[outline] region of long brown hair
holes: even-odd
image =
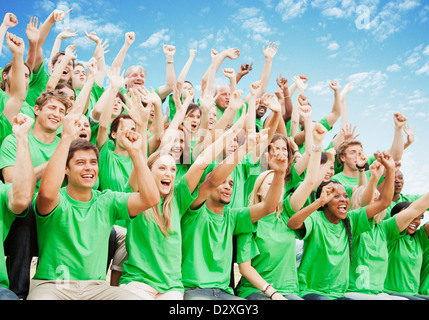
[[[171,209],[171,205],[173,200],[174,194],[174,182],[173,180],[171,189],[169,193],[164,198],[162,209],[162,215],[157,205],[145,211],[144,214],[147,219],[153,218],[153,219],[160,229],[167,239],[168,238],[168,234],[173,232],[172,225],[172,220],[171,216],[172,214]],[[158,150],[149,156],[148,161],[147,159],[147,164],[150,170],[152,170],[153,165],[161,157],[161,152]]]

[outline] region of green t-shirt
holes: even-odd
[[[3,142],[3,141],[8,135],[12,134],[12,125],[3,113],[0,113],[0,147]]]
[[[20,215],[16,216],[9,208],[8,203],[8,193],[12,186],[12,184],[3,184],[0,180],[0,237],[2,240],[2,244],[0,247],[0,286],[7,288],[9,287],[9,282],[7,270],[5,260],[3,257],[5,256],[4,252],[4,248],[3,244],[8,234],[12,224],[16,217],[22,217],[26,215],[27,210]]]
[[[350,267],[348,292],[358,292],[366,294],[379,294],[384,292],[384,281],[386,277],[388,264],[388,254],[387,243],[399,237],[399,233],[395,218],[391,218],[373,225],[370,231],[362,233],[353,238],[352,249],[352,258]]]
[[[119,284],[124,284],[135,281],[142,282],[147,284],[162,293],[172,290],[183,292],[184,290],[181,279],[182,245],[182,235],[180,221],[182,216],[186,211],[195,199],[198,193],[197,188],[192,195],[187,185],[186,178],[182,178],[174,189],[174,195],[171,205],[172,230],[167,239],[154,220],[150,210],[139,215],[128,224],[126,242],[126,246],[129,257],[123,264],[123,273]],[[158,206],[160,212],[163,212],[162,207],[164,198],[161,198],[161,202]],[[149,217],[144,216],[147,213]]]
[[[345,189],[348,195],[349,199],[351,198],[352,194],[353,188],[359,184],[359,178],[357,177],[349,177],[344,174],[343,172],[336,174],[331,178],[332,181],[336,181],[340,183]],[[371,174],[369,170],[365,171],[366,178],[368,182],[369,181]]]
[[[237,263],[239,263],[251,260],[251,264],[264,280],[271,284],[281,295],[292,294],[298,295],[298,286],[295,241],[295,232],[287,227],[288,217],[284,209],[278,219],[275,213],[266,216],[255,223],[256,229],[253,233],[237,235]],[[243,276],[237,291],[239,296],[245,298],[251,294],[259,291]],[[257,246],[257,254],[253,253],[253,246]]]
[[[421,195],[412,195],[399,193],[399,199],[396,201],[392,201],[388,208],[386,210],[386,215],[385,219],[387,219],[391,217],[391,211],[395,205],[401,202],[413,202],[423,196]]]
[[[115,191],[123,191],[124,186],[128,182],[129,176],[133,168],[133,164],[132,159],[128,156],[120,155],[115,153],[113,149],[109,147],[108,140],[100,150],[99,167],[99,178],[100,182],[99,189],[101,191],[108,189]]]
[[[59,191],[60,200],[58,205],[48,216],[39,216],[34,200],[33,205],[36,215],[36,221],[38,233],[39,255],[39,264],[34,279],[55,280],[106,280],[106,264],[108,253],[108,241],[113,226],[116,220],[130,220],[127,204],[129,193],[115,192],[108,190],[102,192],[93,190],[91,200],[87,202],[74,200],[67,194],[67,188],[63,187]]]
[[[29,86],[25,100],[29,105],[34,107],[36,103],[37,98],[41,95],[42,92],[46,91],[46,87],[50,77],[46,70],[44,62],[43,62],[38,72],[36,73],[32,72],[29,83]]]
[[[420,283],[419,294],[425,295],[429,295],[429,247],[427,247],[424,251],[421,271],[420,278]]]
[[[103,93],[104,92],[104,88],[100,87],[98,84],[94,83],[92,88],[90,94],[87,112],[86,111],[86,115],[88,118],[90,114],[97,102]],[[76,99],[77,98],[81,91],[81,89],[74,89],[76,95]]]
[[[298,273],[300,296],[302,297],[308,294],[319,294],[333,299],[344,297],[346,291],[348,287],[350,261],[349,252],[349,244],[346,229],[343,223],[334,224],[328,221],[322,211],[316,211],[309,216],[304,222],[305,226],[305,230],[297,230],[296,234],[299,239],[304,240],[303,254]],[[372,222],[367,219],[366,206],[355,210],[349,211],[347,215],[349,219],[353,236],[355,236],[370,229]]]
[[[420,279],[420,274],[423,261],[423,254],[429,245],[429,240],[423,227],[415,232],[414,236],[407,235],[405,230],[402,232],[400,237],[389,242],[388,245],[389,260],[387,274],[384,285],[385,292],[390,293],[396,293],[414,296],[419,293]]]
[[[251,232],[253,227],[248,207],[233,209],[224,206],[223,214],[216,214],[210,211],[204,203],[199,209],[195,210],[188,209],[182,219],[182,281],[185,288],[212,288],[220,289],[228,293],[233,294],[233,290],[230,286],[231,269],[233,250],[233,235]]]
[[[35,108],[31,106],[25,101],[24,101],[21,108],[20,113],[22,113],[30,117],[34,120],[35,118],[34,109]],[[9,99],[9,96],[2,90],[0,90],[0,112],[3,112],[4,108],[6,104]]]
[[[33,165],[34,168],[49,161],[56,149],[61,139],[57,136],[55,137],[54,142],[49,144],[41,142],[37,140],[33,133],[33,130],[31,130],[28,136],[30,153]],[[4,140],[0,149],[0,170],[6,167],[15,166],[16,156],[16,137],[12,134],[7,137]],[[35,191],[36,193],[40,185],[40,179],[36,184],[36,189]]]

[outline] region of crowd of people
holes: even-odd
[[[225,59],[236,60],[241,52],[235,47],[219,52],[212,48],[206,72],[201,77],[201,93],[196,97],[193,83],[186,79],[197,51],[190,50],[187,62],[176,77],[174,59],[176,47],[163,45],[166,67],[166,82],[154,90],[146,85],[146,70],[138,64],[123,70],[124,59],[135,40],[134,32],[126,32],[124,43],[107,69],[108,42],[99,38],[95,30],[85,34],[94,44],[94,56],[85,64],[77,60],[78,47],[72,44],[61,50],[61,41],[77,34],[68,28],[57,35],[52,49],[43,46],[53,26],[70,12],[54,10],[41,24],[35,16],[28,23],[25,35],[12,34],[19,18],[7,12],[0,27],[0,54],[4,42],[12,53],[12,61],[3,61],[0,97],[0,207],[1,236],[0,291],[0,300],[86,300],[90,299],[119,300],[213,300],[420,300],[429,298],[429,224],[420,225],[424,213],[429,207],[429,194],[409,195],[402,193],[404,177],[400,169],[403,151],[415,141],[413,133],[401,111],[394,114],[393,122],[395,129],[391,147],[368,156],[347,116],[347,96],[354,84],[329,83],[333,93],[333,106],[323,119],[313,119],[312,106],[305,95],[308,84],[308,75],[296,75],[288,79],[276,74],[277,91],[266,92],[278,46],[273,42],[261,50],[264,63],[260,77],[252,80],[246,96],[239,84],[242,77],[252,77],[252,63],[240,65],[237,71],[230,68],[221,69],[230,84],[215,86],[215,78]],[[329,142],[325,136],[338,120],[341,128]],[[34,257],[38,258],[33,278],[30,271]],[[43,55],[45,50],[52,50],[48,60]]]

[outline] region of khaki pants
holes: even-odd
[[[141,298],[127,290],[116,287],[110,286],[108,282],[104,281],[96,280],[66,281],[60,282],[53,280],[32,280],[32,285],[27,300],[141,300]]]

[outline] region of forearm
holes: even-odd
[[[49,62],[51,62],[53,58],[60,50],[61,45],[62,41],[62,38],[58,36],[55,39],[53,46],[51,50],[50,56],[49,58]]]
[[[278,205],[283,194],[282,194],[284,182],[284,177],[285,173],[280,171],[274,171],[273,179],[271,185],[263,202],[264,210],[260,212],[260,211],[256,212],[259,214],[251,214],[252,223],[257,221],[268,214],[275,212]],[[251,212],[254,213],[254,211]]]
[[[30,41],[26,59],[26,63],[29,65],[30,69],[30,71],[33,71],[35,67],[37,54],[37,42]]]
[[[292,229],[293,230],[303,229],[304,227],[304,222],[312,213],[316,211],[323,205],[321,200],[317,199],[309,205],[305,207],[297,212],[289,219],[287,224],[288,228]]]
[[[12,187],[11,198],[9,198],[9,207],[14,214],[19,214],[26,209],[30,203],[33,196],[35,185],[35,180],[31,157],[29,149],[28,136],[25,137],[17,138],[16,141],[17,150],[16,155],[16,160],[14,174],[12,180]]]
[[[361,206],[365,206],[369,204],[372,200],[374,196],[374,193],[377,188],[378,179],[376,179],[372,174],[371,176],[368,183],[366,187],[362,198],[362,202]]]
[[[299,127],[299,111],[298,113],[299,103],[297,98],[293,107],[291,118],[290,133],[289,135],[293,137],[294,136],[298,133]]]
[[[271,72],[272,64],[272,58],[265,58],[265,62],[264,65],[263,70],[260,77],[261,83],[260,96],[261,96],[266,92]]]
[[[275,288],[273,288],[271,284],[270,286],[267,281],[262,278],[262,277],[251,264],[251,260],[247,261],[239,264],[239,270],[242,275],[256,288],[262,292],[265,288],[267,289],[264,293],[265,294],[270,297],[272,296],[274,292],[276,292]]]
[[[394,137],[391,148],[390,149],[390,153],[394,160],[399,162],[402,158],[404,147],[402,132],[402,128],[399,128],[395,126],[395,130]]]
[[[83,107],[83,109],[82,114],[86,114],[88,107],[91,91],[92,90],[95,79],[95,75],[88,75],[87,81],[86,82],[75,101],[74,105]]]
[[[121,48],[117,55],[116,56],[113,62],[112,61],[111,69],[113,68],[117,68],[122,69],[123,64],[128,50],[130,46],[129,45],[125,43]]]

